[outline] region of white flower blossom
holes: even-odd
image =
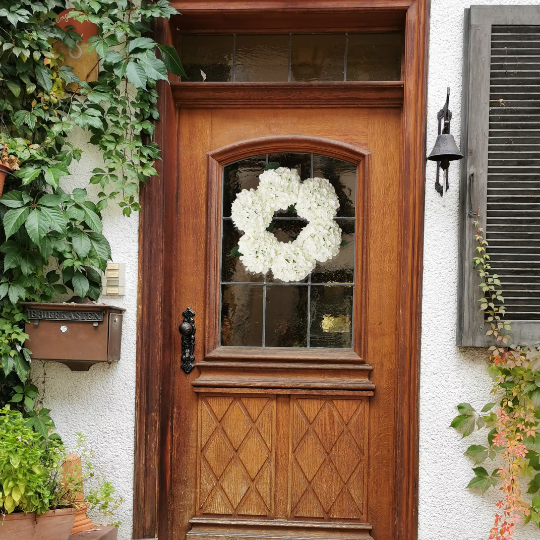
[[[232,220],[238,229],[247,233],[249,231],[258,231],[263,232],[271,221],[275,211],[274,208],[267,204],[262,195],[257,190],[242,190],[238,195],[232,206]]]
[[[306,276],[310,274],[315,267],[316,261],[300,247],[294,243],[282,243],[276,257],[272,262],[271,269],[275,278],[285,282],[294,282],[303,280]]]
[[[339,252],[341,241],[341,230],[334,220],[339,204],[335,190],[328,180],[321,178],[308,179],[302,184],[296,170],[283,167],[266,171],[260,175],[260,183],[257,190],[244,190],[239,193],[232,206],[232,219],[237,228],[245,232],[239,241],[238,249],[241,254],[240,260],[248,270],[255,273],[266,273],[271,269],[275,278],[285,282],[294,282],[301,281],[313,271],[317,262],[324,262],[336,256]],[[309,222],[293,243],[280,243],[275,236],[267,230],[276,211],[285,209],[294,204],[298,215]]]
[[[270,269],[272,262],[276,257],[280,248],[280,243],[273,234],[265,230],[261,233],[247,233],[240,238],[238,248],[241,254],[240,259],[245,266],[252,272],[257,273],[267,273]]]
[[[317,219],[332,219],[339,208],[339,201],[334,189],[328,180],[323,178],[313,178],[305,181],[300,187],[296,209],[298,215],[310,221]]]
[[[334,220],[317,220],[309,223],[301,232],[295,242],[300,247],[314,259],[320,262],[325,262],[335,257],[339,252],[341,241],[341,229]]]
[[[291,205],[296,203],[298,199],[298,194],[300,187],[300,177],[296,169],[290,169],[283,167],[273,170],[267,170],[259,176],[260,180],[258,191],[263,197],[266,203],[276,210],[285,210]]]

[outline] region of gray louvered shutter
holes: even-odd
[[[474,250],[476,245],[473,225],[478,211],[488,244],[492,271],[500,276],[508,318],[512,322],[512,339],[519,344],[540,342],[540,6],[474,6],[466,10],[462,117],[462,151],[465,157],[462,163],[460,199],[460,279],[457,343],[463,346],[486,346],[485,326],[479,300],[482,296],[478,278],[473,267]]]

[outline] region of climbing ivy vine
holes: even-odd
[[[73,1],[68,7],[65,0],[0,0],[0,147],[4,164],[9,163],[14,172],[7,179],[0,202],[0,217],[4,226],[0,229],[0,400],[2,404],[20,394],[28,377],[31,352],[25,347],[24,314],[18,305],[22,301],[49,301],[62,294],[97,300],[101,291],[101,274],[111,256],[110,245],[103,233],[101,214],[108,204],[119,204],[126,216],[140,209],[137,197],[140,185],[157,173],[153,165],[160,155],[159,148],[151,139],[158,116],[156,84],[168,78],[169,71],[179,76],[183,73],[179,58],[173,47],[156,43],[152,38],[150,28],[153,20],[175,14],[168,1],[99,0]],[[69,17],[78,22],[89,21],[97,26],[97,34],[89,39],[89,52],[97,51],[98,80],[82,80],[67,66],[57,44],[74,50],[82,40],[70,25],[64,30],[57,25],[59,12],[72,7]],[[90,142],[100,150],[104,166],[93,170],[89,183],[99,185],[98,197],[90,197],[85,189],[79,188],[67,193],[62,187],[62,179],[69,175],[73,162],[82,159],[83,152],[69,141],[69,136],[77,127],[90,133]],[[23,408],[25,401],[14,399]]]
[[[496,402],[487,403],[478,413],[468,402],[458,405],[458,415],[450,425],[467,437],[477,430],[484,431],[487,443],[480,445],[476,444],[469,446],[465,453],[473,462],[474,476],[467,488],[484,493],[494,487],[500,491],[493,527],[490,532],[489,540],[512,540],[518,524],[532,522],[540,528],[540,356],[538,347],[513,344],[511,338],[511,323],[505,319],[504,297],[499,276],[492,272],[487,242],[484,238],[482,229],[476,220],[476,256],[474,260],[483,294],[480,307],[484,314],[487,327],[486,335],[494,341],[489,350],[489,372],[493,380],[492,392]],[[490,461],[492,470],[485,469]]]

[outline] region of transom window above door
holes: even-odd
[[[349,81],[400,81],[403,50],[403,32],[357,33],[250,34],[189,34],[178,36],[178,46],[186,75],[181,80],[191,82],[291,82],[328,81],[344,82]]]
[[[221,260],[220,337],[221,346],[251,347],[352,348],[355,275],[355,251],[357,180],[357,164],[322,155],[309,153],[280,153],[253,156],[227,165],[223,168]],[[243,234],[233,223],[232,213],[233,203],[241,192],[258,188],[260,175],[266,170],[277,169],[281,167],[296,170],[302,182],[310,178],[324,178],[329,182],[339,201],[339,206],[333,219],[341,231],[338,254],[324,262],[319,262],[308,276],[298,281],[285,282],[275,278],[271,270],[264,274],[250,271],[241,259],[239,241]],[[275,212],[267,231],[274,235],[280,243],[294,242],[309,222],[296,214],[295,205]]]

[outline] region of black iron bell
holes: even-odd
[[[448,169],[451,161],[464,159],[455,141],[454,137],[450,133],[450,124],[452,116],[449,106],[450,88],[448,88],[446,102],[443,108],[439,112],[437,116],[438,120],[438,135],[433,149],[427,159],[433,161],[437,162],[437,167],[435,187],[436,191],[442,196],[444,191],[443,185],[440,183],[439,178],[440,169],[444,171],[446,191],[449,189],[448,174]]]
[[[440,162],[442,169],[446,169],[451,161],[457,160],[461,160],[463,157],[456,143],[453,135],[448,133],[448,134],[443,133],[438,136],[433,149],[428,158],[428,160]]]

